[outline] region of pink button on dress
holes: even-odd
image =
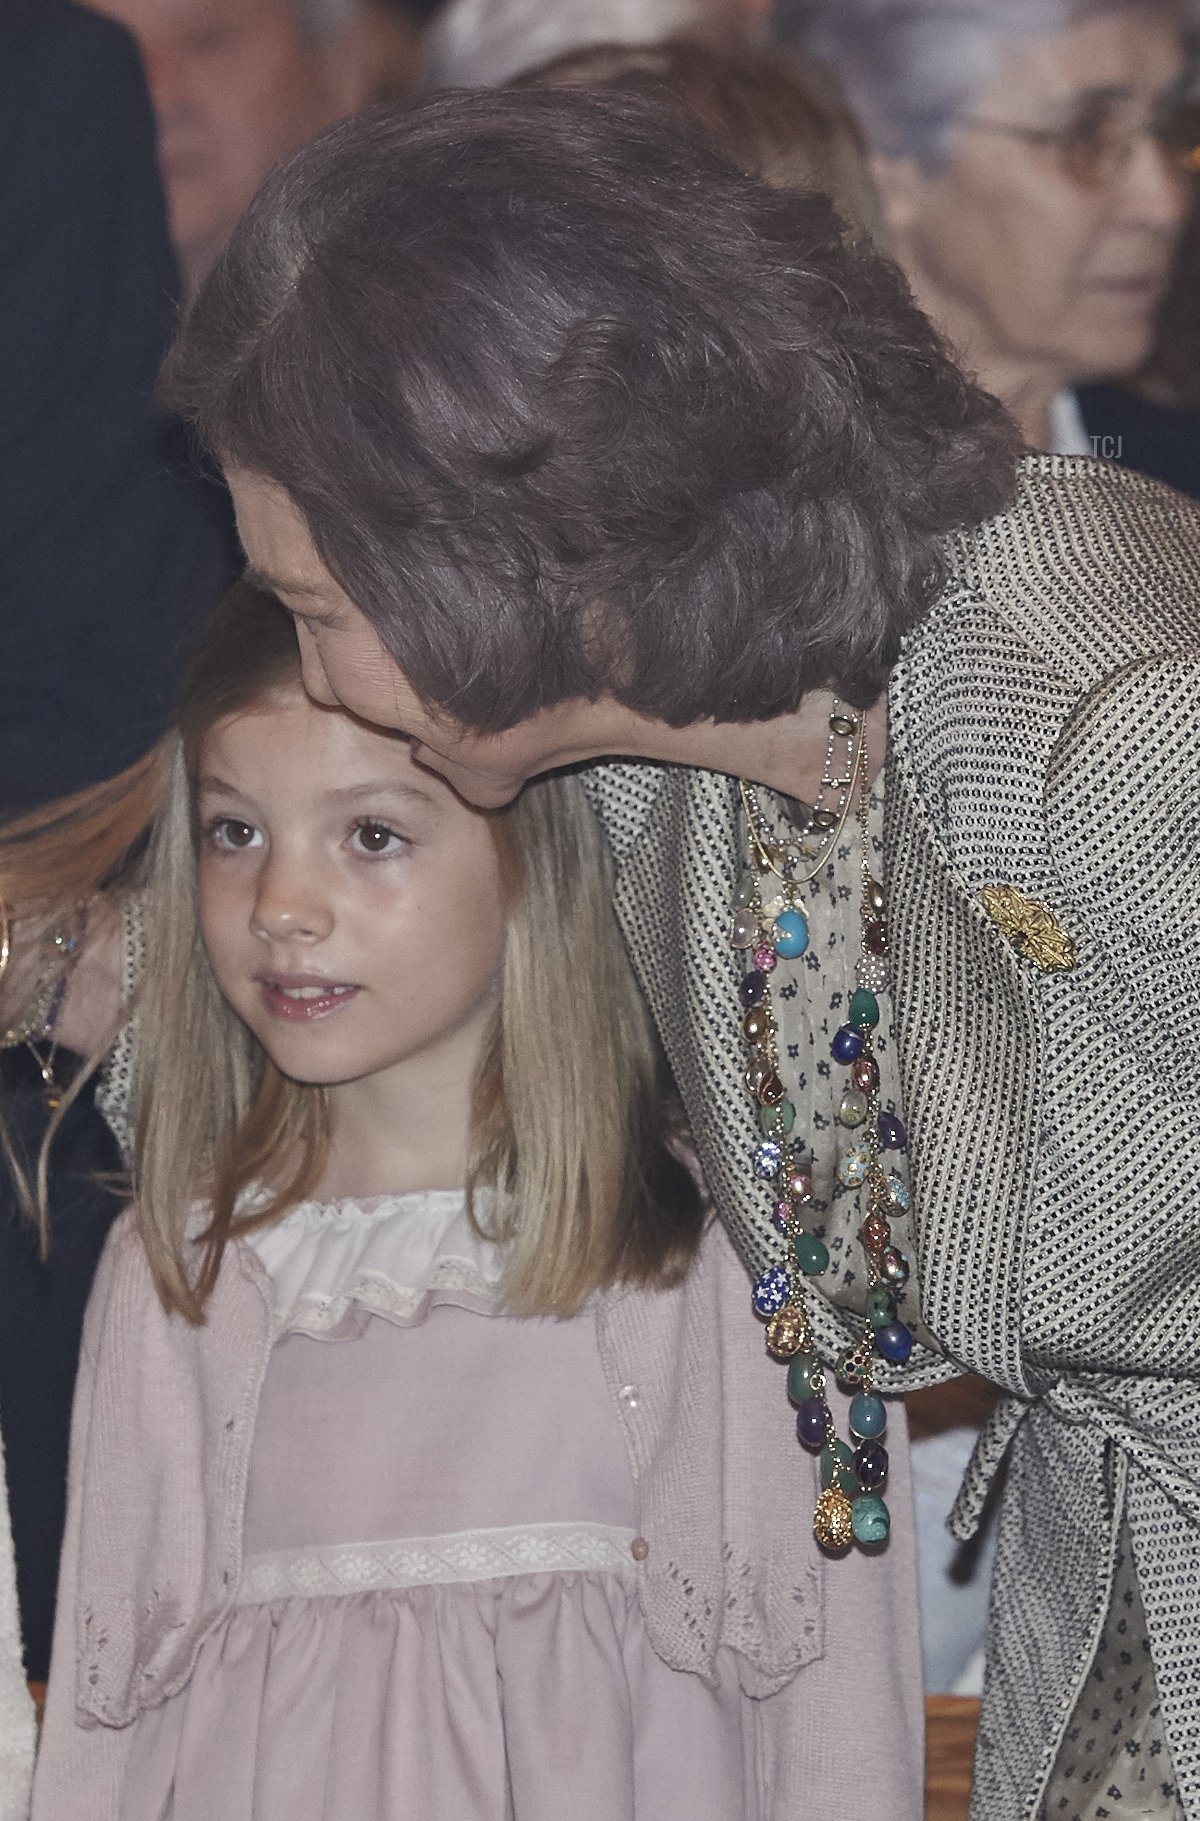
[[[235,1607],[204,1644],[187,1687],[135,1721],[121,1812],[126,1821],[557,1821],[754,1821],[763,1813],[753,1704],[740,1695],[732,1662],[720,1653],[714,1685],[667,1667],[650,1649],[638,1601],[638,1566],[655,1543],[638,1535],[634,1484],[590,1309],[570,1321],[509,1318],[495,1306],[498,1253],[469,1228],[460,1195],[432,1194],[298,1209],[253,1240],[275,1286],[276,1337],[261,1398],[246,1507],[244,1571]]]

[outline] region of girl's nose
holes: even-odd
[[[321,941],[331,933],[334,921],[331,909],[310,877],[306,878],[302,868],[282,866],[276,863],[267,867],[261,876],[251,923],[252,932],[264,942],[296,942],[309,944]]]

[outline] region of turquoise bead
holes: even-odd
[[[864,1392],[857,1395],[852,1399],[849,1412],[849,1421],[852,1432],[860,1438],[869,1439],[877,1438],[886,1431],[887,1419],[886,1408],[882,1400],[874,1394]]]
[[[894,1299],[886,1289],[877,1288],[870,1291],[866,1299],[866,1314],[873,1328],[886,1327],[895,1320],[896,1308]]]
[[[849,1022],[858,1029],[873,1029],[878,1025],[880,1018],[880,1008],[875,994],[867,989],[857,989],[851,995],[849,1003]]]
[[[811,1233],[801,1231],[795,1238],[794,1249],[798,1264],[804,1273],[811,1276],[820,1275],[827,1269],[829,1262],[829,1255],[827,1247],[824,1242]]]
[[[838,1489],[852,1495],[858,1491],[858,1483],[853,1471],[852,1453],[847,1444],[838,1438],[824,1444],[820,1457],[820,1480],[823,1489],[827,1490],[836,1483]]]
[[[862,1545],[876,1545],[885,1542],[890,1530],[890,1517],[884,1500],[876,1494],[863,1494],[854,1500],[852,1508],[852,1526],[855,1540]]]
[[[812,1352],[801,1352],[793,1357],[788,1367],[787,1382],[788,1396],[794,1404],[799,1405],[813,1398],[823,1387],[823,1370],[819,1357]],[[814,1379],[818,1375],[821,1379],[821,1384],[814,1384]]]
[[[786,959],[793,959],[802,956],[809,946],[809,934],[807,917],[799,909],[786,909],[779,914],[774,926],[774,945],[779,956]]]

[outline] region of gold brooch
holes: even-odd
[[[1044,971],[1066,971],[1076,966],[1076,945],[1046,904],[1026,896],[1011,884],[985,886],[980,894],[984,909],[1019,953]]]

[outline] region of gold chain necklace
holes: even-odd
[[[901,1364],[912,1349],[912,1335],[896,1310],[910,1272],[907,1258],[893,1243],[889,1218],[900,1204],[882,1161],[884,1149],[903,1149],[906,1136],[900,1120],[879,1107],[880,1072],[874,1046],[886,949],[885,896],[871,869],[869,822],[870,784],[867,739],[862,717],[834,703],[822,791],[811,821],[823,838],[818,856],[802,847],[806,838],[782,842],[767,821],[754,786],[743,783],[750,865],[736,893],[731,941],[752,962],[740,981],[741,1037],[750,1050],[744,1085],[756,1103],[762,1135],[751,1157],[754,1176],[773,1196],[772,1221],[783,1242],[783,1261],[764,1272],[753,1285],[753,1309],[765,1321],[768,1352],[786,1364],[799,1441],[819,1453],[822,1489],[813,1518],[815,1538],[827,1550],[879,1545],[886,1539],[891,1521],[881,1492],[888,1470],[885,1405],[872,1389],[875,1355]],[[852,1393],[849,1442],[838,1438],[826,1391],[825,1367],[816,1349],[803,1281],[826,1272],[830,1254],[822,1236],[803,1225],[814,1187],[796,1125],[796,1108],[784,1090],[771,980],[780,960],[800,960],[809,946],[808,918],[798,891],[828,863],[853,802],[859,811],[861,852],[860,961],[848,1019],[831,1040],[833,1058],[849,1067],[851,1087],[843,1098],[840,1121],[864,1134],[837,1166],[839,1181],[861,1193],[864,1216],[858,1235],[866,1260],[868,1290],[861,1332],[833,1368],[838,1381]],[[848,742],[845,765],[834,775],[834,751],[840,741]],[[817,823],[826,791],[838,799]],[[769,901],[762,890],[770,876],[780,883]]]

